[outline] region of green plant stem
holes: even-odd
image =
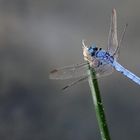
[[[107,122],[105,116],[104,109],[101,98],[100,93],[100,92],[97,79],[96,78],[96,74],[93,69],[89,67],[89,72],[90,74],[89,79],[89,83],[91,90],[92,95],[95,108],[96,114],[97,119],[101,135],[102,140],[110,140],[109,131],[108,132]]]

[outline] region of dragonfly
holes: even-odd
[[[75,78],[79,78],[79,79],[67,85],[63,88],[63,90],[68,88],[82,81],[88,80],[89,74],[87,71],[89,69],[89,65],[94,70],[96,74],[96,78],[99,78],[110,74],[115,70],[119,72],[130,79],[131,80],[139,85],[140,85],[140,78],[134,74],[130,71],[125,68],[118,62],[118,58],[120,50],[121,43],[124,37],[124,35],[126,31],[127,24],[126,24],[122,33],[121,36],[120,40],[118,42],[117,31],[117,15],[115,7],[114,9],[112,9],[110,26],[108,38],[108,42],[107,49],[105,50],[101,48],[100,48],[94,44],[90,45],[89,47],[85,45],[85,41],[83,40],[82,39],[83,49],[83,54],[85,62],[85,63],[78,64],[69,66],[61,67],[63,68],[54,69],[54,70],[50,72],[50,79],[56,79],[61,80]]]

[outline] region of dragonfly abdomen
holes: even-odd
[[[140,78],[125,68],[118,63],[119,62],[114,61],[112,65],[113,65],[113,66],[116,70],[124,75],[133,81],[140,85]]]

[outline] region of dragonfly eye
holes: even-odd
[[[88,49],[88,50],[90,54],[94,52],[93,48],[90,46]]]
[[[96,46],[94,49],[93,47],[94,51],[95,51],[99,50],[98,49]]]
[[[91,56],[94,56],[96,51],[99,49],[94,45],[95,46],[91,45],[93,46],[90,46],[88,50]]]
[[[93,49],[91,46],[87,49],[90,51]]]

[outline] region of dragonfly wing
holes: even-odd
[[[87,76],[88,76],[87,69],[88,71],[88,64],[86,63],[82,63],[84,64],[80,64],[68,66],[57,69],[54,69],[54,70],[50,72],[50,74],[49,78],[51,79],[62,80],[76,78],[81,78]],[[100,66],[92,69],[96,72],[96,77],[98,78],[103,77],[109,75],[113,72],[114,69],[113,68],[110,64],[105,64],[107,63],[103,64]]]
[[[86,63],[81,63],[83,64],[78,64],[69,66],[61,67],[63,68],[56,69],[50,72],[50,79],[56,79],[60,80],[69,79],[81,77],[83,77],[89,74],[87,72],[88,68],[88,64]]]
[[[88,76],[84,76],[86,77],[83,77],[75,81],[74,81],[71,83],[62,88],[62,90],[64,90],[73,86],[79,83],[87,80],[88,78]]]
[[[108,46],[107,51],[108,51],[110,55],[114,55],[114,54],[116,51],[118,46],[117,31],[117,19],[116,10],[114,9],[112,10],[111,19],[110,28],[109,32],[108,41]],[[116,56],[114,57],[117,57],[117,53]]]
[[[112,73],[114,70],[114,69],[110,64],[104,63],[106,64],[103,64],[100,66],[96,68],[94,68],[96,73],[96,77],[99,78],[112,74]]]
[[[113,69],[111,65],[107,64],[104,64],[100,66],[100,67],[92,69],[96,72],[96,78],[100,78],[104,76],[106,76],[112,73],[113,71]],[[81,82],[88,80],[88,76],[90,76],[88,74],[84,76],[84,73],[81,78],[72,82],[73,83],[68,84],[64,87],[61,89],[63,90],[67,89]],[[87,72],[87,68],[85,72],[86,74]]]

